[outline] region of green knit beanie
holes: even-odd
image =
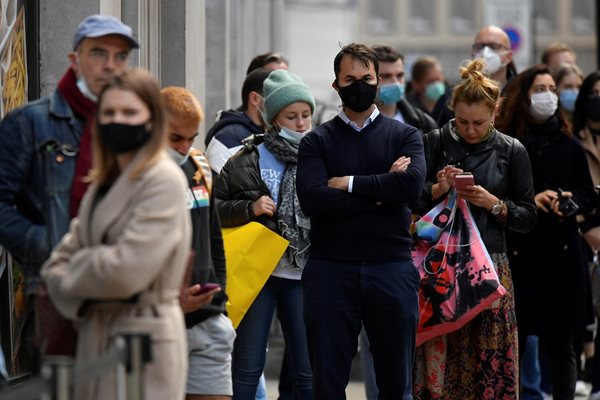
[[[263,84],[264,109],[265,113],[264,117],[266,123],[270,125],[273,120],[281,110],[290,104],[297,102],[305,102],[311,107],[311,113],[314,113],[315,105],[314,99],[309,88],[304,83],[300,77],[286,70],[280,69],[271,72]]]

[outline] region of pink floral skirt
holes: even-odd
[[[425,343],[416,349],[413,390],[415,399],[426,400],[430,399],[461,400],[474,399],[513,400],[519,398],[518,341],[517,328],[514,304],[514,292],[508,260],[505,254],[491,254],[500,280],[507,291],[506,295],[493,304],[493,308],[484,311],[461,329],[446,335],[437,337]]]

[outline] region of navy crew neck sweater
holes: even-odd
[[[406,204],[414,201],[420,196],[426,174],[426,169],[421,136],[415,128],[381,115],[359,132],[346,124],[338,117],[319,126],[305,136],[300,143],[297,171],[297,192],[302,210],[311,220],[310,241],[310,258],[350,262],[378,262],[410,260],[410,248],[411,238],[409,230],[412,215]],[[354,175],[353,193],[327,187],[328,178]],[[411,162],[406,172],[389,172],[391,165],[401,156],[411,157]]]

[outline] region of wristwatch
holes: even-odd
[[[495,204],[493,205],[490,211],[491,213],[494,217],[498,217],[501,213],[503,209],[504,203],[502,200],[500,200]]]

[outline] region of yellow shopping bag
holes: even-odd
[[[243,317],[273,271],[287,248],[289,242],[285,239],[256,221],[248,224],[232,228],[226,228],[222,230],[226,260],[227,284],[227,292],[228,296],[227,309],[228,315],[232,322],[234,327],[237,328]]]

